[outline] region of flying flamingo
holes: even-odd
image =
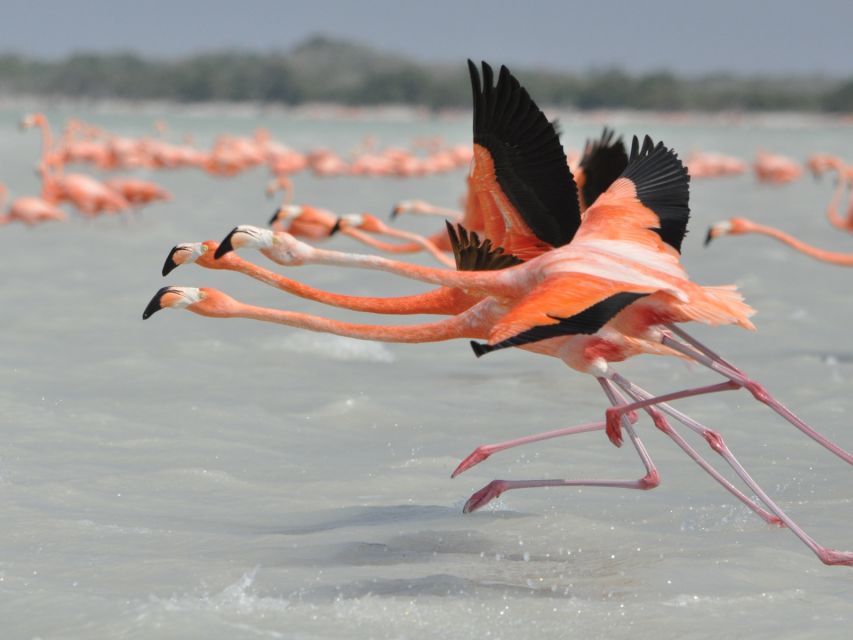
[[[708,231],[705,242],[706,246],[715,238],[726,235],[739,235],[753,233],[769,236],[817,260],[843,266],[853,266],[853,254],[838,253],[820,249],[807,244],[790,235],[775,228],[759,224],[745,218],[735,217],[728,220],[719,222],[711,226]]]
[[[672,152],[647,140],[641,150],[635,139],[630,162],[621,176],[581,219],[574,186],[553,128],[537,109],[532,115],[528,109],[481,110],[479,122],[475,113],[475,152],[518,153],[491,176],[502,188],[508,219],[550,240],[553,247],[523,263],[496,271],[455,272],[396,262],[374,256],[360,256],[314,249],[289,235],[251,227],[237,227],[215,252],[220,257],[236,246],[254,246],[280,264],[324,263],[378,269],[441,285],[460,288],[483,298],[477,305],[447,321],[418,328],[432,339],[487,335],[488,343],[474,346],[478,355],[509,346],[555,352],[569,365],[597,376],[614,407],[601,426],[616,444],[626,429],[648,472],[640,481],[495,481],[473,496],[466,507],[473,510],[508,489],[586,484],[647,489],[657,485],[657,473],[631,424],[631,410],[643,409],[652,415],[656,425],[679,443],[678,436],[660,412],[667,413],[701,435],[726,460],[775,515],[799,537],[827,564],[853,564],[853,555],[821,547],[805,534],[758,486],[734,458],[718,434],[668,406],[668,400],[743,387],[830,450],[851,463],[853,457],[812,430],[740,371],[669,323],[696,320],[711,324],[736,323],[749,327],[749,309],[731,289],[706,289],[690,283],[677,261],[687,221],[687,173]],[[728,380],[724,383],[652,397],[614,372],[607,364],[642,352],[680,354],[718,371]],[[248,309],[208,289],[164,288],[151,300],[144,317],[163,307],[185,307],[202,315],[252,317],[372,339],[386,339],[401,328],[356,327],[302,314],[274,317],[269,310]],[[490,68],[484,65],[484,104],[496,96],[500,103],[520,107],[520,85],[502,68],[497,87],[492,87]],[[555,178],[559,159],[569,180],[533,180],[519,194],[517,177],[534,176],[529,158],[553,157],[547,177]],[[505,233],[515,245],[530,252],[515,227]],[[564,208],[564,221],[548,220],[550,208]],[[401,341],[421,341],[424,335],[403,334]],[[614,385],[621,387],[632,401],[626,406]],[[697,463],[702,459],[680,444]],[[555,436],[542,433],[525,441]]]
[[[5,214],[0,214],[0,225],[17,221],[30,226],[49,221],[58,221],[63,222],[67,220],[67,216],[63,210],[41,198],[29,196],[17,198],[13,201]],[[7,190],[4,184],[0,184],[0,209],[4,208],[7,198]]]

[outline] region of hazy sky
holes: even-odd
[[[485,1],[445,0],[291,0],[0,0],[0,50],[53,58],[77,51],[128,50],[167,58],[212,49],[287,50],[311,35],[320,33],[360,41],[378,49],[399,52],[421,60],[459,62],[468,57],[513,65],[575,70],[616,65],[636,72],[664,68],[688,73],[724,70],[744,72],[820,72],[832,75],[853,76],[853,0],[585,0],[497,0]]]

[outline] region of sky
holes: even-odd
[[[712,72],[821,74],[838,77],[853,77],[853,0],[585,0],[469,0],[224,0],[0,0],[0,51],[53,59],[75,52],[131,51],[163,59],[213,50],[287,51],[306,39],[319,34],[348,39],[423,61],[456,63],[470,57],[511,65],[569,71],[620,67],[633,72],[665,70],[694,75]]]

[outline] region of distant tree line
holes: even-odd
[[[9,54],[0,56],[0,95],[26,95],[96,99],[158,99],[184,102],[241,101],[295,105],[307,102],[332,102],[350,105],[372,105],[392,103],[427,106],[434,109],[469,106],[470,90],[465,66],[427,65],[385,54],[357,44],[315,37],[288,53],[219,52],[166,61],[145,58],[132,54],[77,54],[60,61],[37,60]],[[539,103],[580,109],[621,108],[660,110],[797,110],[853,113],[853,78],[839,81],[820,77],[744,77],[726,73],[689,79],[666,72],[633,75],[614,69],[575,74],[513,69]]]

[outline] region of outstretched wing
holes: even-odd
[[[634,136],[628,164],[620,176],[595,202],[585,213],[583,222],[572,244],[579,250],[590,250],[608,255],[616,259],[627,260],[640,267],[646,267],[685,277],[679,261],[679,254],[689,218],[689,174],[676,154],[661,143],[656,144],[646,135],[642,147]]]
[[[477,67],[469,60],[474,110],[473,124],[474,142],[474,158],[470,183],[477,206],[483,217],[486,238],[524,261],[552,248],[567,244],[574,236],[580,224],[580,212],[575,184],[555,128],[508,69],[502,65],[495,85],[492,68],[487,63],[482,63],[482,85]]]
[[[634,301],[659,289],[655,285],[621,282],[583,273],[556,274],[545,279],[529,294],[509,311],[491,330],[488,344],[472,343],[477,356],[494,350],[526,344],[560,336],[595,333],[619,312]]]
[[[581,199],[581,210],[585,210],[594,203],[599,196],[622,174],[628,163],[628,155],[621,136],[614,140],[615,131],[604,126],[600,139],[593,141],[587,141],[576,177],[576,181],[580,189]]]

